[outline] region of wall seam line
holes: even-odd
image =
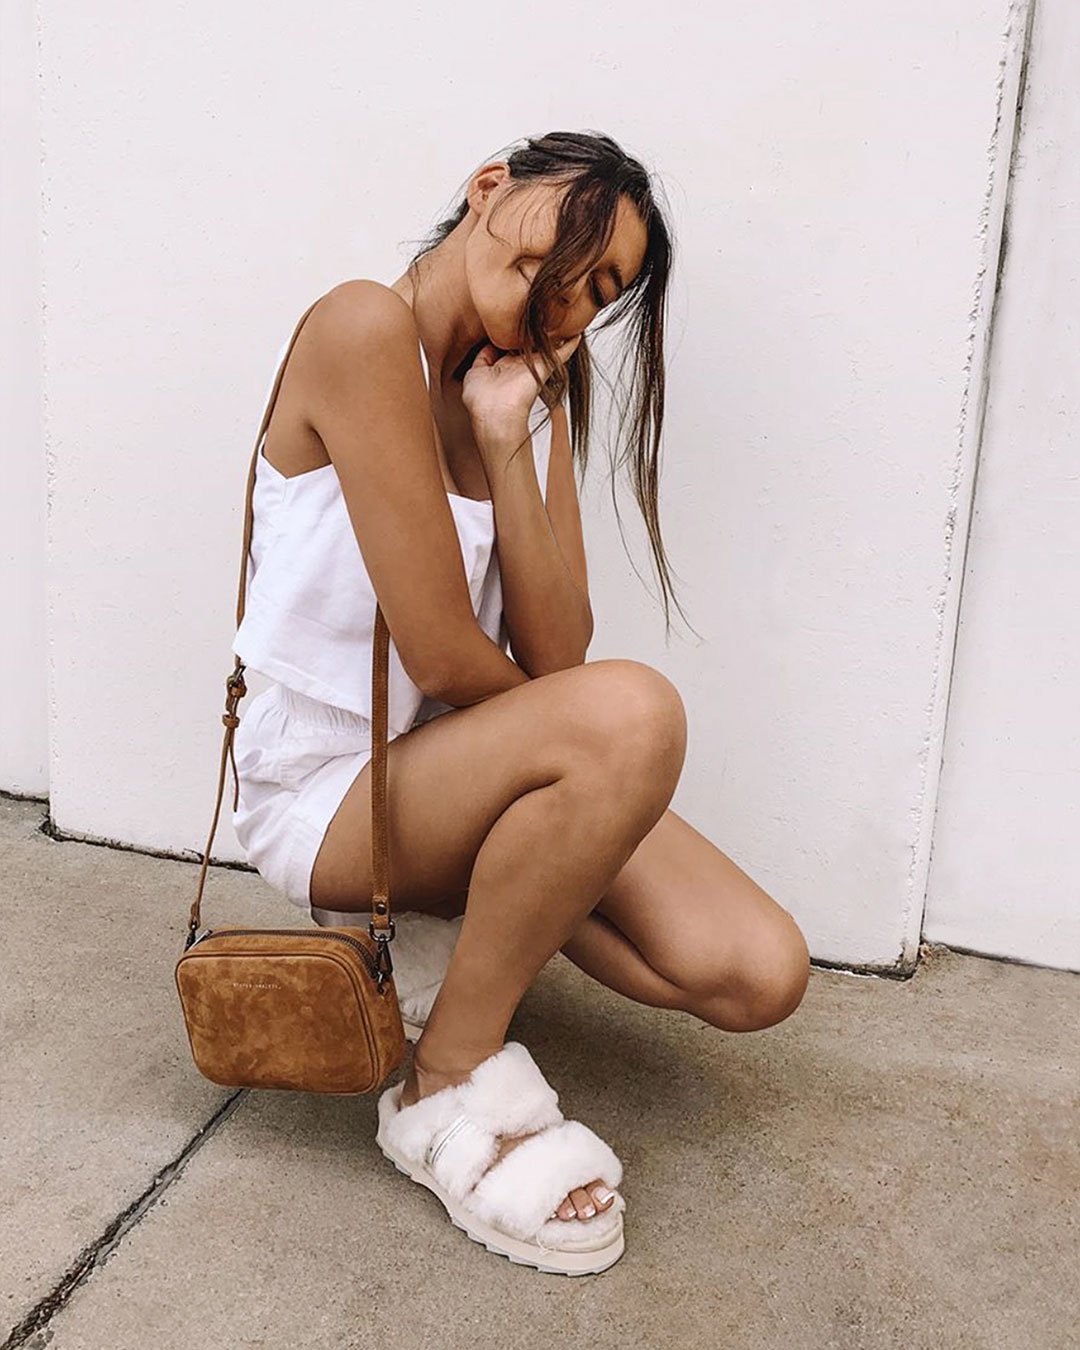
[[[967,495],[961,503],[958,493],[949,512],[946,573],[939,600],[942,616],[936,683],[941,704],[937,762],[929,785],[933,726],[928,727],[923,776],[923,816],[913,848],[907,911],[902,927],[907,934],[915,899],[915,875],[921,863],[923,872],[918,921],[918,944],[922,947],[932,871],[932,859],[947,741],[949,716],[959,644],[965,579],[977,500],[977,489],[991,385],[992,360],[1009,244],[1009,232],[1017,163],[1021,145],[1023,109],[1030,78],[1030,57],[1038,0],[1020,0],[1012,9],[1000,69],[1001,84],[995,123],[988,150],[990,169],[983,209],[987,214],[984,236],[994,249],[993,256],[984,255],[984,265],[978,273],[972,310],[973,324],[969,347],[969,377],[962,396],[957,476],[962,475],[967,413],[974,387],[975,398],[971,450],[972,467]],[[1010,45],[1022,18],[1022,34],[1015,97],[1011,110],[1011,142],[1005,165],[1006,181],[996,222],[990,219],[1000,162],[994,155],[1002,130]],[[978,328],[979,293],[992,266],[994,280],[986,322],[980,343]],[[949,597],[949,580],[956,575],[951,632],[945,632],[945,612]],[[960,506],[966,508],[962,534],[957,541],[957,517]],[[925,840],[925,858],[920,858],[920,838]],[[934,718],[933,694],[928,712]],[[996,246],[991,243],[996,228]]]

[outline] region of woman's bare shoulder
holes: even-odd
[[[417,343],[418,335],[412,309],[403,297],[383,283],[365,278],[352,278],[337,284],[324,294],[313,307],[308,321],[313,341],[326,350],[346,359],[358,350],[370,356],[372,345]]]

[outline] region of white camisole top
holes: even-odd
[[[253,532],[247,570],[244,616],[231,646],[246,667],[304,695],[371,719],[371,680],[376,596],[356,539],[336,470],[332,463],[286,478],[265,458],[260,441],[253,492]],[[504,651],[508,650],[492,502],[446,492],[458,535],[470,597],[480,627]],[[388,680],[388,740],[452,706],[426,696],[405,672],[391,635]],[[529,414],[535,469],[546,503],[551,423],[538,430],[548,411],[539,395]],[[280,349],[263,407],[268,399],[289,344],[287,339]],[[423,344],[419,346],[426,382],[430,390],[430,372]]]

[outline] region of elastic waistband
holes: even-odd
[[[370,728],[370,720],[366,717],[349,710],[314,699],[284,685],[275,684],[277,700],[288,716],[306,725],[364,730]]]

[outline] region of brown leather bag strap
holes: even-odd
[[[373,642],[372,683],[372,871],[373,881],[372,918],[369,929],[374,937],[393,938],[389,899],[386,772],[387,750],[389,634],[382,611],[377,602]],[[185,950],[194,942],[201,919],[201,903],[212,845],[220,816],[227,764],[231,762],[234,781],[233,811],[238,807],[239,783],[233,751],[234,734],[239,722],[237,706],[248,690],[243,677],[244,661],[236,654],[233,668],[226,680],[226,701],[222,721],[225,727],[221,751],[215,806],[207,844],[202,856],[195,897],[190,909]],[[280,363],[257,434],[247,479],[243,540],[236,607],[236,625],[238,629],[244,617],[249,560],[254,517],[253,496],[259,451],[273,412],[286,365],[302,326],[318,300],[314,301],[300,317]]]

